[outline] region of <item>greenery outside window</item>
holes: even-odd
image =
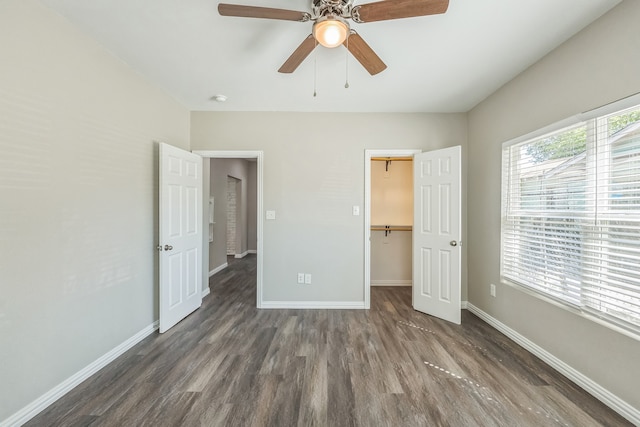
[[[632,108],[591,118],[542,136],[504,145],[503,150],[501,280],[521,286],[636,333],[640,333],[640,105]]]

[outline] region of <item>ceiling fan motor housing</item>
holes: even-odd
[[[348,18],[351,16],[352,0],[312,0],[312,6],[313,14],[316,19],[324,16],[333,15],[344,18]]]

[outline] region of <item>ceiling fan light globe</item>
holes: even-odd
[[[344,20],[332,17],[327,17],[317,21],[313,27],[313,34],[318,43],[327,48],[333,48],[342,44],[348,36],[349,32],[349,25]]]

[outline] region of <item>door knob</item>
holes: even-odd
[[[165,245],[164,248],[165,251],[168,251],[173,249],[173,246],[169,245]]]
[[[456,245],[457,247],[457,241],[453,240],[451,242],[450,240],[450,245],[455,247]]]

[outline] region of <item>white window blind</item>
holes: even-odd
[[[591,119],[540,137],[503,148],[503,184],[502,259],[501,272],[503,279],[524,286],[551,298],[640,333],[640,106],[605,116]]]

